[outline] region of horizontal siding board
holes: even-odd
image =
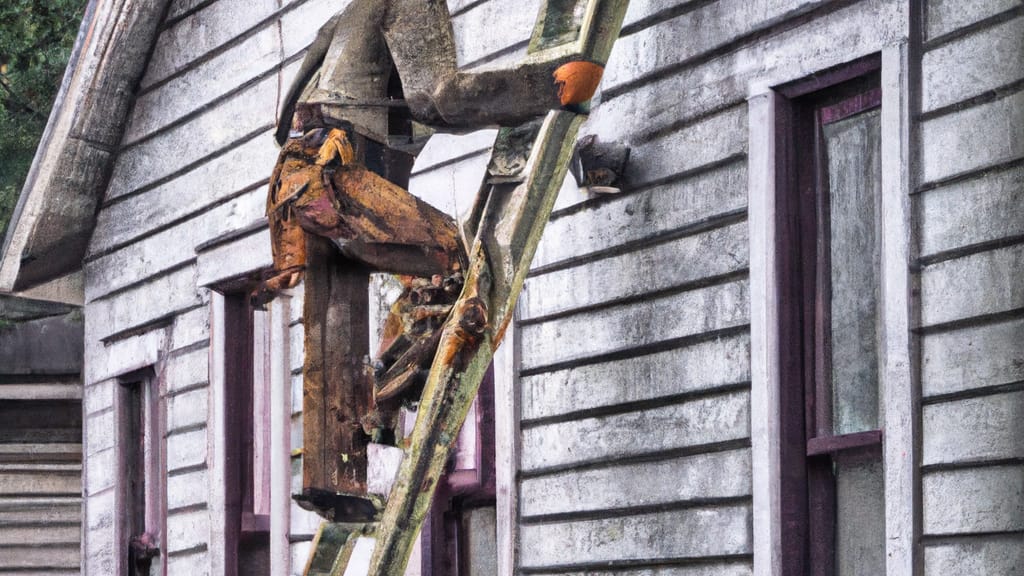
[[[892,44],[905,37],[907,28],[903,2],[896,0],[867,0],[855,3],[794,28],[771,35],[754,44],[742,46],[721,56],[646,83],[602,103],[595,108],[582,132],[597,134],[601,140],[634,142],[637,136],[705,115],[724,106],[742,103],[749,95],[879,51],[879,47]]]
[[[203,295],[196,289],[195,278],[195,265],[190,265],[153,279],[112,296],[86,304],[86,318],[92,315],[97,329],[94,335],[98,338],[102,338],[144,325],[155,320],[165,317],[170,313],[200,305],[203,301]]]
[[[578,314],[522,328],[522,370],[585,358],[617,351],[627,351],[635,347],[654,344],[665,340],[698,335],[715,330],[739,326],[747,323],[749,314],[749,293],[747,281],[739,281],[652,299],[635,305],[624,305],[592,312]]]
[[[194,506],[206,502],[208,492],[204,489],[208,484],[207,470],[198,470],[189,473],[170,476],[166,479],[167,495],[167,508],[171,510],[188,506]]]
[[[533,575],[570,576],[753,576],[752,560],[734,560],[732,561],[702,561],[699,565],[683,566],[660,566],[656,568],[645,568],[628,570],[618,569],[600,570],[589,568],[584,571],[560,571],[547,573],[542,571],[530,571]]]
[[[176,317],[169,334],[170,350],[176,350],[193,345],[208,339],[210,334],[209,327],[209,310],[205,308],[197,308]]]
[[[432,135],[415,159],[413,174],[422,174],[434,168],[439,164],[450,163],[451,159],[472,154],[482,154],[491,148],[497,135],[497,129],[485,129],[465,134],[456,134],[436,133]]]
[[[927,12],[926,18],[928,39],[932,39],[958,30],[1004,11],[1024,4],[1021,0],[930,0],[926,3]]]
[[[973,33],[941,46],[925,54],[922,60],[922,111],[926,112],[962,101],[999,87],[1012,83],[1024,77],[1024,15],[1005,22]]]
[[[749,450],[744,449],[583,471],[576,471],[522,480],[519,508],[523,517],[563,513],[596,512],[603,510],[674,503],[698,499],[749,496],[751,486],[751,463]]]
[[[164,370],[164,378],[165,388],[168,393],[175,393],[181,389],[208,382],[209,352],[206,348],[199,348],[183,354],[179,354],[167,359]]]
[[[187,427],[205,423],[208,415],[208,388],[199,388],[183,394],[175,395],[167,399],[166,403],[167,417],[167,429],[169,433]]]
[[[741,392],[697,399],[678,404],[657,407],[646,410],[532,427],[522,431],[521,467],[527,471],[551,467],[598,461],[610,462],[619,457],[748,438],[750,433],[749,410],[749,392]]]
[[[489,160],[489,154],[480,154],[425,172],[413,176],[410,180],[409,191],[414,195],[445,213],[456,216],[466,213],[471,209]]]
[[[206,286],[235,277],[271,268],[273,264],[269,228],[265,228],[254,234],[249,234],[231,242],[203,252],[199,255],[198,261],[197,284]]]
[[[83,388],[83,414],[87,416],[103,410],[112,408],[114,395],[115,383],[109,380],[105,382]]]
[[[491,1],[482,3],[453,19],[452,24],[456,46],[457,61],[460,66],[471,63],[505,49],[519,42],[529,41],[537,17],[540,0],[524,0],[511,10],[506,3]],[[502,24],[496,26],[497,21]]]
[[[117,449],[110,448],[87,456],[85,460],[84,489],[87,494],[94,494],[115,486],[118,475]]]
[[[1020,280],[1024,272],[1024,245],[1017,245],[945,261],[925,268],[921,275],[922,324],[928,326],[976,316],[997,313],[1024,307],[1024,283]]]
[[[601,259],[568,269],[559,270],[530,278],[526,283],[519,302],[520,318],[525,320],[626,298],[630,298],[695,282],[708,278],[745,270],[748,265],[748,240],[746,223],[740,223],[691,236],[685,237],[628,253]]]
[[[654,181],[717,162],[732,156],[745,153],[747,145],[747,106],[734,107],[701,120],[685,128],[647,142],[632,145],[626,178],[635,185]],[[616,123],[622,128],[622,119]]]
[[[1024,156],[1024,91],[1018,91],[990,102],[926,121],[922,125],[922,161],[923,183],[928,183]]]
[[[602,82],[603,89],[607,90],[664,68],[690,60],[734,42],[739,38],[797,16],[819,6],[827,5],[831,0],[764,0],[757,2],[746,0],[719,0],[704,5],[671,19],[622,38],[616,43]]]
[[[253,225],[264,218],[266,201],[265,190],[261,187],[210,209],[178,225],[160,232],[86,264],[86,300],[93,300],[123,287],[137,283],[195,258],[195,246],[224,234]],[[201,256],[199,268],[200,284],[204,284],[203,280],[205,272]]]
[[[942,333],[928,334],[922,337],[922,388],[925,397],[1020,381],[1024,380],[1024,347],[1020,346],[1024,339],[1024,319],[1014,319],[993,324],[971,327]]]
[[[1011,575],[1024,573],[1024,546],[1021,542],[1022,535],[1009,535],[1007,536],[988,536],[984,538],[973,538],[961,541],[926,545],[923,555],[925,576],[943,576],[951,574],[976,575]]]
[[[85,306],[85,384],[87,388],[105,380],[119,376],[155,363],[165,343],[165,332],[161,330],[154,330],[105,344],[99,340],[111,333],[105,314],[113,310],[109,302],[100,306],[100,311],[95,311],[92,303]]]
[[[695,343],[682,348],[609,362],[585,365],[521,378],[521,417],[524,421],[555,416],[575,411],[614,406],[618,404],[650,400],[702,390],[750,380],[750,340],[747,334]]]
[[[520,550],[521,566],[525,568],[540,568],[546,566],[571,566],[575,564],[597,564],[606,562],[636,560],[650,562],[658,559],[689,558],[749,553],[751,549],[749,524],[751,520],[750,505],[683,510],[567,523],[522,526],[520,536]]]
[[[169,514],[166,521],[167,525],[167,549],[169,553],[196,547],[196,546],[207,543],[210,534],[209,523],[209,514],[205,509],[190,512]]]
[[[923,465],[1015,458],[1024,458],[1024,391],[947,402],[925,406],[922,411],[922,434],[923,438],[922,461]]]
[[[207,551],[199,551],[187,554],[177,554],[172,556],[167,559],[167,573],[171,575],[179,574],[193,576],[205,576],[209,575],[210,563]]]
[[[186,67],[197,59],[229,41],[274,13],[278,8],[278,0],[219,0],[173,25],[159,36],[142,82],[143,89]]]
[[[931,472],[924,475],[922,479],[923,515],[923,533],[929,535],[977,533],[1024,530],[1024,466],[1014,465]]]
[[[144,233],[163,227],[213,205],[228,195],[256,185],[267,179],[279,153],[270,132],[266,132],[183,174],[128,201],[114,204],[101,210],[90,248],[91,253],[105,252],[116,246],[122,245]],[[264,171],[254,172],[256,166],[265,167]]]
[[[281,49],[277,27],[266,27],[237,45],[151,91],[145,93],[137,98],[124,135],[124,143],[129,144],[143,138],[218,99],[259,75],[275,67],[280,61]]]
[[[934,189],[915,197],[918,207],[918,225],[922,256],[928,256],[966,246],[1000,240],[1006,237],[1024,236],[1024,211],[1020,210],[1024,203],[1024,167],[1017,167],[1009,170],[987,173],[980,177]]]
[[[108,201],[134,191],[168,176],[183,168],[235,143],[245,136],[273,123],[279,94],[279,78],[271,77],[261,81],[182,124],[162,133],[157,137],[127,148],[117,158],[106,197]]]
[[[547,225],[532,264],[534,268],[553,264],[632,242],[640,241],[690,225],[712,219],[723,214],[743,209],[746,205],[747,193],[746,163],[741,161],[682,180],[651,187],[566,216],[555,216]]]
[[[109,411],[86,418],[84,425],[83,435],[85,439],[85,453],[90,456],[102,451],[108,450],[114,447],[114,440],[117,434],[115,426],[113,411]]]
[[[293,0],[289,0],[286,5],[297,4],[294,8],[283,13],[279,21],[283,52],[282,59],[288,58],[306,48],[315,38],[321,27],[335,14],[341,11],[349,4],[351,0],[308,0],[299,4]],[[288,88],[292,82],[282,82],[282,87]]]
[[[169,436],[166,440],[167,454],[166,461],[168,470],[172,470],[205,464],[207,455],[207,433],[206,428]]]

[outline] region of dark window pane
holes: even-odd
[[[829,237],[831,304],[830,308],[831,376],[833,395],[833,433],[837,435],[879,429],[878,380],[877,307],[879,296],[879,277],[878,208],[880,197],[880,110],[875,109],[824,126],[823,131],[827,157],[829,217],[830,222]]]

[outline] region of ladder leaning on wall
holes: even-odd
[[[569,167],[579,128],[586,118],[585,111],[553,110],[543,120],[500,130],[474,206],[461,230],[470,258],[464,288],[445,325],[440,344],[423,391],[412,436],[379,522],[360,524],[322,522],[313,542],[305,576],[402,576],[448,458],[451,442],[437,442],[440,437],[456,438],[493,355],[502,340],[543,231]],[[548,61],[566,57],[605,65],[617,39],[629,0],[544,0],[528,48],[527,62]],[[487,324],[475,333],[471,317],[484,313]]]

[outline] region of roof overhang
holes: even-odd
[[[37,297],[81,303],[81,266],[95,222],[97,210],[105,190],[131,105],[169,1],[90,0],[59,92],[10,223],[0,256],[0,293],[32,293]]]

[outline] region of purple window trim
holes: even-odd
[[[780,382],[779,399],[780,420],[779,441],[780,448],[781,550],[782,573],[787,576],[830,575],[835,572],[835,482],[832,470],[834,457],[880,454],[882,431],[831,436],[831,388],[823,377],[829,344],[819,336],[828,325],[828,299],[822,297],[822,255],[828,253],[827,237],[823,246],[817,222],[827,220],[827,204],[819,201],[823,184],[819,164],[820,126],[881,105],[881,93],[877,79],[881,66],[881,55],[874,55],[777,88],[776,123],[776,245],[780,247],[775,265],[780,284],[778,294],[779,324],[776,328],[779,345]]]

